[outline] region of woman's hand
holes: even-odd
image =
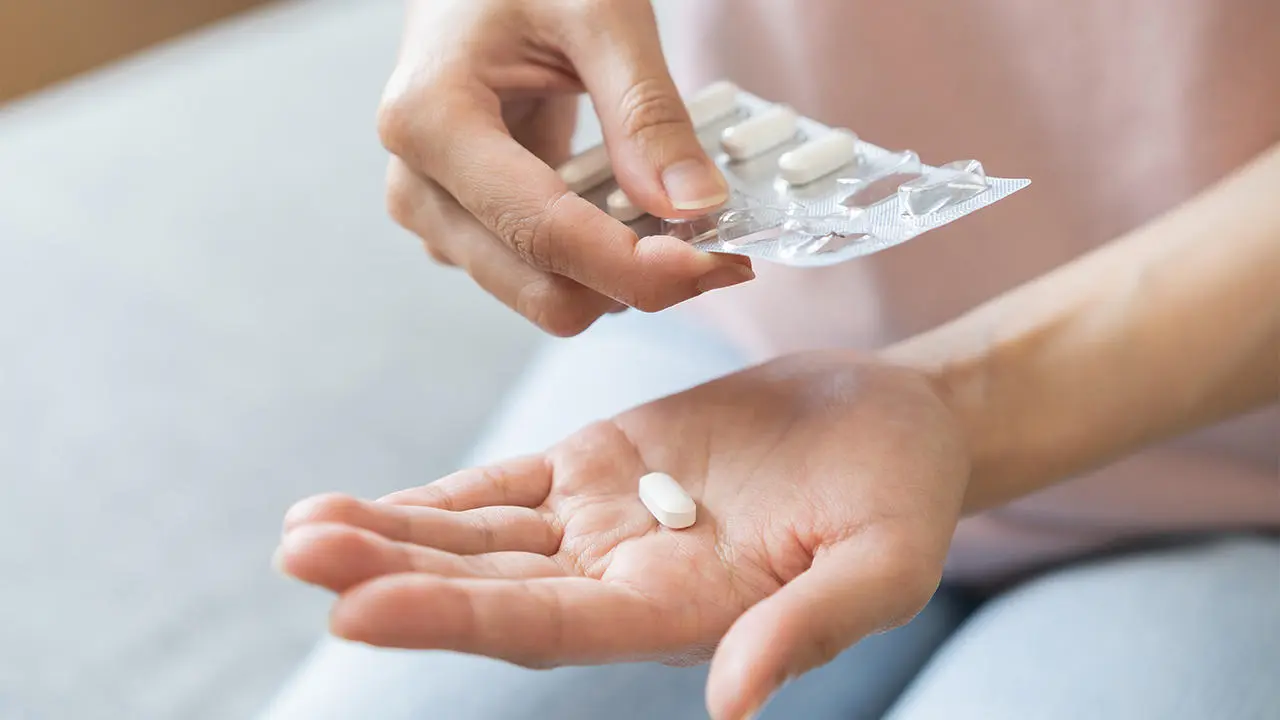
[[[647,311],[661,310],[703,292],[752,279],[750,264],[744,257],[705,254],[670,236],[641,237],[568,189],[551,166],[567,159],[580,92],[591,93],[618,180],[635,203],[658,217],[693,216],[723,202],[727,191],[723,178],[699,145],[684,106],[666,69],[649,0],[410,0],[399,61],[387,87],[379,117],[380,135],[393,156],[388,179],[388,206],[395,220],[421,237],[436,260],[464,268],[484,289],[552,334],[569,335],[582,331],[603,313],[628,306]]]
[[[708,705],[716,718],[737,718],[758,707],[783,681],[825,662],[864,636],[904,623],[923,607],[936,588],[965,493],[969,469],[967,453],[954,419],[927,381],[911,371],[856,360],[845,353],[792,356],[650,403],[587,428],[540,455],[461,473],[372,502],[331,494],[305,500],[289,511],[278,561],[287,573],[338,592],[330,623],[338,636],[382,646],[446,649],[493,656],[533,667],[649,658],[684,664],[714,655],[708,689]],[[698,502],[697,523],[675,532],[659,526],[637,498],[638,477],[655,469],[673,475]]]

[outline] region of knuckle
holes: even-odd
[[[560,666],[558,663],[545,658],[529,655],[527,656],[515,656],[509,661],[513,664],[527,670],[538,671],[545,671],[555,669]]]
[[[677,292],[677,288],[662,282],[639,282],[629,278],[625,281],[614,283],[620,292],[616,298],[626,306],[644,313],[654,313],[664,310],[674,304],[673,295]],[[683,299],[690,296],[686,295],[675,299]]]
[[[498,532],[493,521],[482,513],[472,513],[468,519],[471,528],[478,536],[479,553],[487,553],[494,552],[498,547]]]
[[[941,578],[940,573],[928,572],[915,572],[903,580],[903,586],[906,592],[907,605],[911,613],[902,621],[904,623],[925,607],[938,589]]]
[[[359,520],[366,512],[360,500],[351,496],[338,493],[328,493],[313,499],[308,519],[313,522],[352,524]]]
[[[898,611],[894,616],[885,618],[881,631],[885,631],[904,625],[917,615],[929,602],[939,586],[945,554],[936,558],[929,550],[915,546],[910,540],[893,543],[882,555],[883,566],[878,570],[883,585],[895,588],[899,599]]]
[[[491,227],[498,236],[505,239],[513,249],[535,267],[553,272],[559,272],[563,270],[555,236],[556,218],[561,201],[570,194],[566,191],[555,193],[537,212],[530,212],[528,207],[509,203],[489,213],[492,217]]]
[[[400,226],[421,238],[425,252],[434,262],[446,266],[455,266],[455,262],[434,240],[437,233],[429,232],[431,223],[424,216],[424,206],[429,204],[430,196],[425,191],[422,183],[399,159],[393,159],[387,172],[385,204],[388,215]],[[441,219],[436,216],[436,223]],[[427,212],[428,217],[434,214]]]
[[[433,262],[446,267],[453,267],[457,264],[444,251],[432,245],[430,242],[424,241],[423,246],[427,254]]]
[[[368,546],[368,541],[353,528],[349,527],[328,527],[325,532],[314,539],[314,553],[334,557],[350,556],[363,552]]]
[[[540,244],[542,241],[536,228],[538,221],[523,208],[516,204],[505,204],[495,209],[485,208],[481,212],[490,218],[488,224],[495,235],[507,242],[520,256],[537,267],[545,250]]]
[[[408,171],[397,162],[388,170],[386,193],[386,208],[389,215],[396,223],[405,228],[412,230],[419,205],[419,197],[415,182]]]
[[[424,499],[424,505],[428,507],[433,507],[455,513],[458,509],[457,504],[451,494],[442,489],[440,485],[434,484],[423,485],[422,492]]]
[[[512,493],[514,481],[508,471],[499,465],[491,465],[481,469],[480,473],[483,483],[497,490],[497,495],[505,503]]]
[[[655,78],[641,80],[633,84],[622,97],[622,129],[627,137],[643,142],[682,126],[687,122],[687,112],[683,104],[664,82]]]
[[[848,644],[835,636],[827,635],[821,635],[814,640],[813,655],[810,660],[810,669],[823,666],[831,662],[847,648]]]
[[[559,337],[571,337],[584,331],[594,319],[583,312],[573,303],[569,293],[550,278],[543,278],[527,284],[521,289],[516,302],[516,310],[546,332]]]
[[[666,309],[669,304],[665,302],[656,290],[644,289],[635,289],[625,301],[628,306],[645,313],[654,313]]]
[[[414,110],[410,96],[403,90],[394,91],[389,88],[379,105],[376,119],[378,136],[384,147],[393,154],[400,155],[406,150],[412,134]]]
[[[450,101],[448,88],[438,76],[423,77],[414,68],[402,67],[393,73],[385,88],[378,107],[376,121],[378,136],[385,149],[395,155],[406,158],[413,157],[420,141],[448,136],[437,130],[454,126],[459,118],[455,103]]]
[[[325,496],[323,501],[317,504],[313,517],[324,523],[337,523],[350,524],[365,515],[365,508],[363,503],[348,495],[339,495],[339,492],[332,495]]]

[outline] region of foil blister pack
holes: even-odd
[[[702,250],[743,255],[793,266],[814,267],[831,265],[888,249],[985,207],[1031,184],[1029,180],[988,177],[979,160],[961,160],[936,166],[924,164],[912,150],[891,151],[862,140],[850,130],[832,128],[742,90],[728,81],[719,81],[685,101],[700,141],[723,172],[731,190],[728,202],[713,211],[692,219],[663,219],[649,216],[634,206],[614,181],[605,149],[600,145],[577,155],[558,169],[570,188],[643,235],[663,234],[680,237]]]

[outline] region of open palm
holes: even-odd
[[[459,650],[536,666],[644,659],[694,663],[716,654],[709,689],[711,704],[730,716],[747,710],[784,679],[820,664],[863,636],[905,622],[925,604],[936,586],[965,490],[968,460],[950,415],[924,380],[909,371],[853,360],[846,354],[799,355],[738,373],[639,407],[579,432],[542,454],[463,472],[371,502],[326,494],[301,502],[288,513],[280,560],[287,573],[340,593],[330,622],[336,635],[377,645]],[[638,477],[655,469],[673,475],[698,502],[698,520],[687,530],[659,526],[637,498]]]

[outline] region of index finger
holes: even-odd
[[[426,485],[394,492],[379,499],[380,503],[413,506],[423,506],[458,512],[492,506],[536,507],[545,501],[550,491],[552,482],[552,468],[544,455],[530,455],[487,466],[465,469],[446,476]]]
[[[490,230],[533,266],[563,275],[627,305],[647,311],[661,310],[714,287],[724,287],[727,273],[737,274],[739,281],[750,279],[751,271],[739,259],[701,252],[674,238],[663,236],[639,238],[632,230],[571,191],[556,172],[513,139],[501,121],[499,99],[486,89],[445,88],[432,91],[430,106],[419,111],[418,103],[409,103],[413,110],[384,110],[383,137],[390,150],[445,189]]]

